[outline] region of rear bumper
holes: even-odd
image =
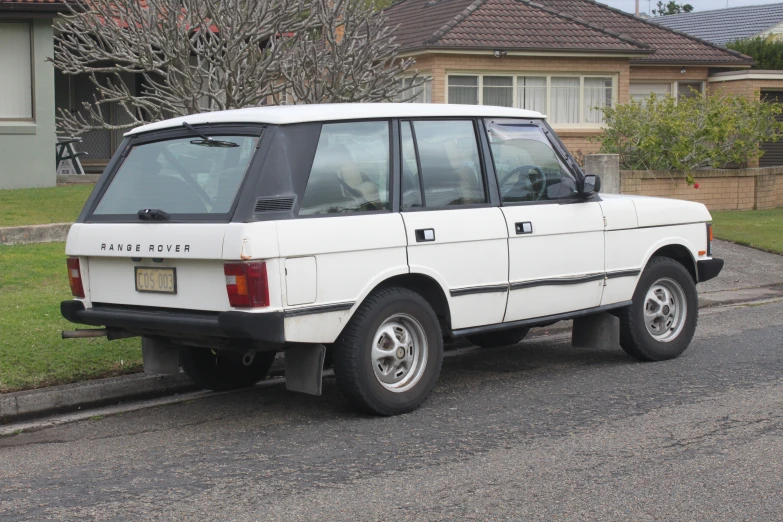
[[[206,336],[241,339],[250,339],[281,344],[285,342],[284,323],[284,314],[280,312],[250,313],[231,311],[216,313],[208,313],[191,311],[132,308],[127,307],[104,305],[86,309],[82,301],[70,300],[61,302],[61,315],[73,323],[122,329],[132,332],[148,333],[173,336]]]
[[[698,277],[698,282],[704,282],[714,278],[720,273],[724,265],[724,259],[715,258],[711,259],[697,261]]]

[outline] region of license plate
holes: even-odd
[[[173,294],[177,294],[176,273],[176,268],[157,268],[135,267],[135,282],[136,290],[140,292],[147,292]]]

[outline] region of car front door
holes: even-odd
[[[433,278],[445,289],[450,311],[452,329],[458,329],[502,322],[506,306],[508,283],[508,246],[506,224],[501,208],[490,206],[486,179],[477,142],[477,122],[470,119],[457,120],[424,120],[404,121],[400,122],[402,210],[408,244],[408,261],[411,273],[420,273]]]
[[[598,200],[582,199],[578,190],[580,180],[575,168],[571,167],[562,146],[549,139],[548,129],[539,122],[516,120],[486,120],[487,133],[509,237],[509,297],[504,321],[509,322],[549,316],[600,306],[605,276],[604,265],[604,219]]]

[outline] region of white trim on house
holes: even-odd
[[[783,71],[751,70],[746,71],[735,71],[716,73],[710,76],[707,80],[709,83],[744,80],[783,80]]]

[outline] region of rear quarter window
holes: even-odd
[[[298,216],[322,215],[386,210],[390,209],[389,187],[390,175],[390,144],[389,123],[385,121],[365,121],[327,124],[323,125]]]

